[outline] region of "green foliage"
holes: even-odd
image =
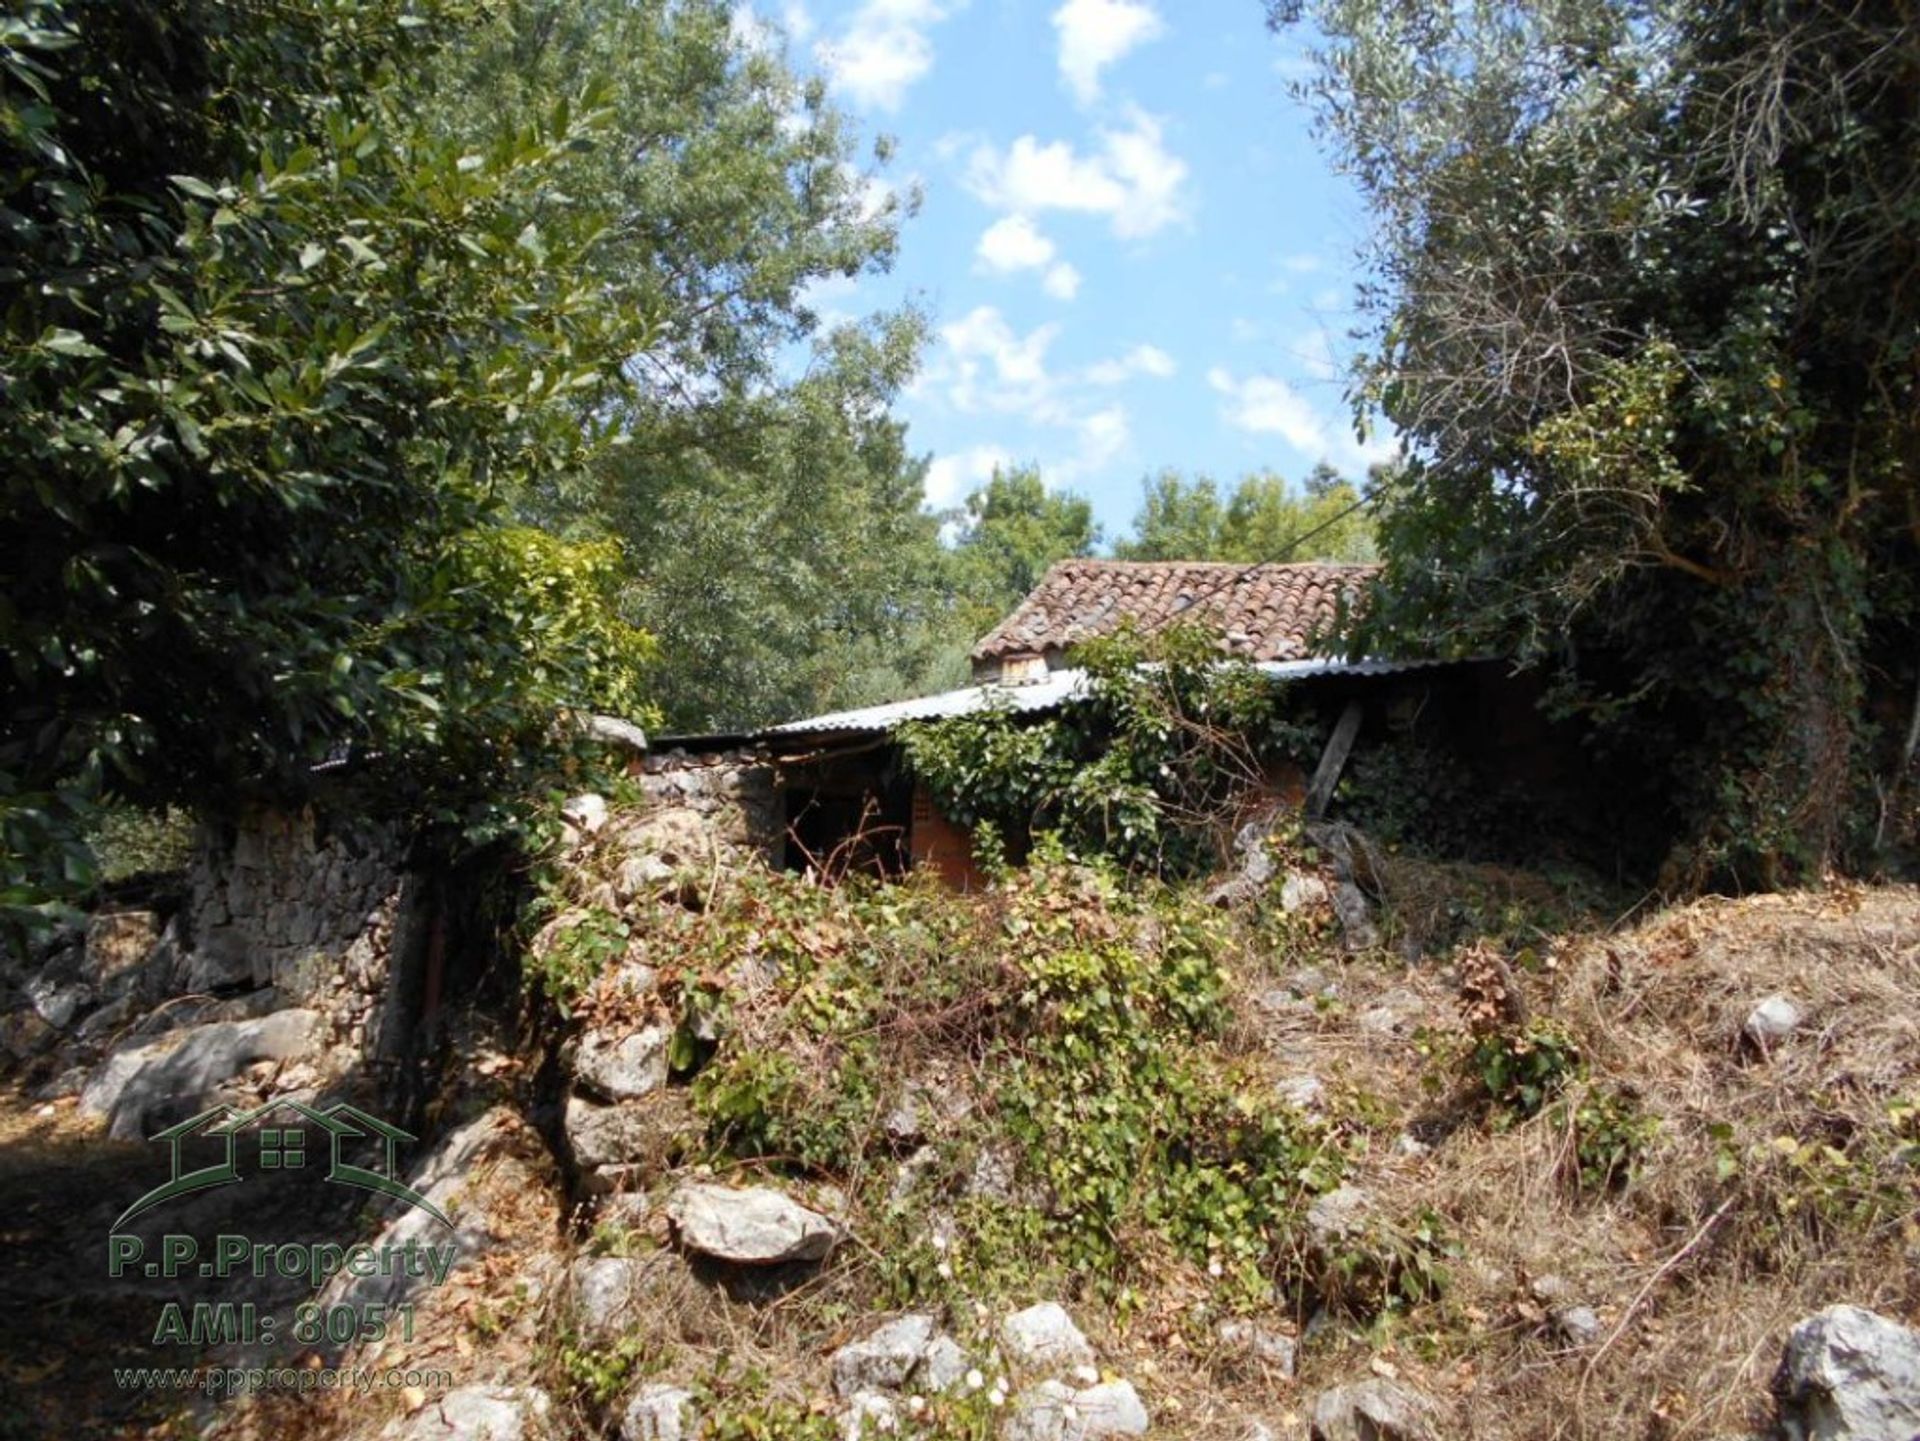
[[[85,841],[97,864],[100,880],[109,883],[141,875],[184,872],[191,856],[194,828],[191,816],[177,808],[152,812],[126,806],[101,808]]]
[[[1229,922],[1195,897],[1070,865],[1051,843],[989,903],[954,895],[931,885],[817,887],[792,877],[745,877],[703,912],[666,914],[635,935],[635,953],[661,965],[663,992],[676,1011],[692,1004],[710,977],[750,969],[761,979],[735,993],[691,1090],[715,1154],[873,1189],[869,1228],[899,1223],[900,1237],[880,1240],[890,1289],[902,1304],[979,1288],[1026,1295],[1042,1276],[1080,1274],[1116,1294],[1169,1247],[1195,1265],[1218,1265],[1237,1295],[1262,1296],[1280,1269],[1304,1203],[1339,1180],[1341,1152],[1320,1124],[1264,1100],[1221,1048]],[[942,1071],[940,1087],[968,1089],[924,1099],[933,1175],[955,1183],[985,1171],[1000,1177],[992,1189],[954,1205],[952,1238],[930,1246],[923,1218],[891,1196],[884,1117],[903,1101],[899,1086],[922,1079],[931,1036],[942,1054],[979,1057],[968,1076]]]
[[[573,1335],[562,1339],[557,1351],[556,1363],[565,1391],[591,1409],[600,1410],[609,1407],[629,1390],[649,1358],[650,1346],[641,1336],[626,1333],[605,1344],[590,1344]]]
[[[1620,1190],[1636,1177],[1645,1154],[1658,1133],[1658,1119],[1644,1112],[1636,1096],[1620,1088],[1590,1088],[1575,1101],[1563,1101],[1553,1108],[1554,1122],[1570,1130],[1573,1142],[1573,1174],[1580,1188],[1598,1192]]]
[[[1536,1115],[1566,1084],[1580,1074],[1582,1063],[1578,1048],[1562,1026],[1550,1020],[1536,1020],[1522,1026],[1491,1029],[1477,1036],[1468,1055],[1468,1065],[1488,1099],[1524,1119]]]
[[[1559,709],[1585,718],[1648,779],[1643,802],[1678,839],[1665,877],[1671,884],[1794,884],[1842,866],[1881,867],[1916,855],[1914,711],[1920,559],[1914,224],[1920,117],[1902,97],[1913,61],[1911,16],[1895,8],[1816,3],[1717,6],[1674,0],[1571,5],[1522,0],[1435,11],[1374,0],[1270,4],[1276,23],[1308,15],[1324,38],[1320,76],[1303,88],[1376,213],[1364,300],[1377,324],[1354,400],[1387,415],[1418,458],[1386,485],[1378,525],[1388,579],[1355,643],[1454,654],[1505,652],[1552,667]]]
[[[575,157],[612,138],[601,93],[580,74],[483,142],[462,143],[425,121],[412,82],[439,69],[470,17],[464,4],[139,5],[33,0],[0,23],[0,202],[9,216],[0,263],[0,425],[10,460],[0,484],[10,543],[0,564],[0,643],[12,663],[0,678],[0,754],[11,909],[84,876],[54,836],[103,793],[150,805],[215,803],[242,787],[303,793],[313,764],[346,751],[385,758],[390,805],[457,808],[546,743],[554,698],[591,705],[599,666],[620,664],[565,621],[549,636],[520,592],[521,567],[506,563],[505,500],[585,465],[605,436],[608,409],[626,389],[621,366],[656,335],[660,314],[627,291],[609,291],[591,260],[614,213],[561,183]]]
[[[1451,1279],[1448,1263],[1460,1254],[1441,1216],[1424,1207],[1404,1224],[1370,1216],[1357,1233],[1342,1237],[1328,1256],[1316,1257],[1311,1281],[1325,1305],[1364,1319],[1407,1310],[1442,1296]]]
[[[1243,663],[1223,661],[1208,636],[1200,630],[1175,630],[1147,639],[1126,633],[1090,643],[1075,655],[1090,677],[1086,694],[1055,713],[1032,719],[998,709],[905,727],[900,734],[910,763],[946,815],[961,824],[991,830],[1017,846],[1042,833],[1056,832],[1071,854],[1112,857],[1128,865],[1177,873],[1203,868],[1215,860],[1216,822],[1235,793],[1259,783],[1264,765],[1277,758],[1308,759],[1321,738],[1316,723],[1291,716],[1284,691]]]
[[[546,996],[565,1016],[588,988],[624,954],[632,929],[629,922],[614,912],[595,906],[580,913],[571,923],[542,937],[542,943],[529,948],[522,958],[523,980],[528,987]]]
[[[1256,472],[1243,477],[1224,499],[1215,481],[1203,475],[1189,480],[1171,468],[1143,482],[1143,503],[1134,520],[1132,536],[1115,543],[1116,558],[1134,560],[1215,560],[1247,563],[1321,560],[1365,563],[1375,559],[1371,524],[1356,487],[1325,464],[1317,466],[1297,491],[1276,473]]]
[[[986,484],[973,491],[950,520],[959,528],[948,562],[950,589],[959,600],[960,635],[967,645],[992,628],[1035,588],[1055,561],[1091,555],[1101,537],[1089,502],[1081,496],[1048,490],[1037,467],[996,468]]]
[[[424,88],[432,124],[479,148],[529,122],[586,75],[601,75],[609,143],[569,155],[559,180],[567,193],[604,203],[610,217],[588,259],[600,286],[662,322],[630,355],[629,385],[606,412],[623,443],[586,467],[541,476],[514,492],[516,505],[545,524],[616,533],[642,574],[621,596],[626,616],[659,638],[649,691],[675,730],[735,728],[896,694],[913,686],[942,644],[937,521],[922,511],[924,471],[887,409],[916,364],[926,326],[910,308],[848,322],[830,316],[833,288],[888,268],[916,194],[879,183],[891,146],[881,139],[865,154],[851,125],[827,100],[824,83],[789,66],[778,43],[747,34],[726,0],[510,0],[484,8],[458,51]]]

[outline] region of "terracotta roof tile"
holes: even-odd
[[[1378,571],[1374,566],[1319,563],[1246,565],[1211,562],[1130,562],[1080,559],[1057,562],[1024,601],[973,648],[972,657],[978,661],[1063,649],[1118,630],[1127,619],[1149,633],[1180,623],[1210,625],[1227,635],[1233,653],[1250,660],[1295,660],[1310,655],[1309,639],[1336,616],[1340,601]]]

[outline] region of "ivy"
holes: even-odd
[[[1194,873],[1216,860],[1217,824],[1235,796],[1259,785],[1274,761],[1311,762],[1324,734],[1317,719],[1294,715],[1286,690],[1246,663],[1223,659],[1211,634],[1195,626],[1143,637],[1133,630],[1086,644],[1073,657],[1087,675],[1084,692],[1054,714],[1021,717],[1005,707],[907,726],[900,736],[910,764],[947,816],[1023,850],[1037,834],[1055,833],[1072,856],[1113,858],[1129,867],[1172,874]]]

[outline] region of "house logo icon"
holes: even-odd
[[[423,1211],[451,1229],[453,1224],[442,1210],[398,1179],[397,1145],[417,1138],[344,1101],[318,1109],[298,1100],[282,1099],[245,1113],[221,1104],[155,1134],[150,1140],[168,1143],[172,1177],[138,1199],[113,1222],[110,1234],[155,1207],[182,1196],[246,1179],[241,1170],[241,1141],[253,1143],[252,1166],[259,1171],[304,1169],[309,1152],[325,1147],[328,1168],[323,1180],[388,1196]],[[223,1141],[221,1160],[188,1170],[185,1144],[196,1138]],[[367,1138],[375,1140],[379,1155],[373,1167],[351,1164],[342,1143]]]

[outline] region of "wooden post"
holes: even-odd
[[[1320,819],[1324,813],[1355,740],[1362,716],[1361,702],[1356,699],[1348,702],[1335,726],[1309,785],[1305,805],[1305,814],[1308,819]]]

